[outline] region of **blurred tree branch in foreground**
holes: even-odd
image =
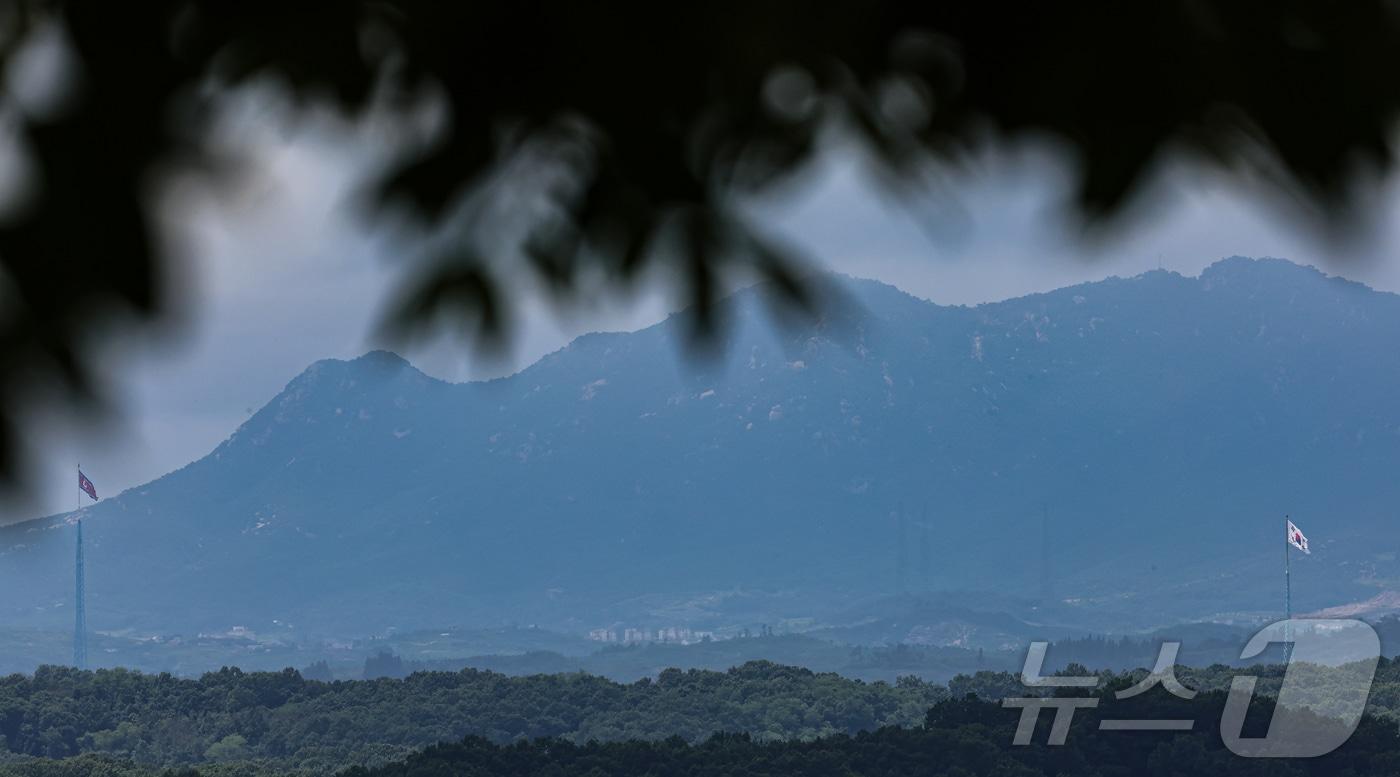
[[[1079,163],[1078,211],[1093,222],[1119,213],[1168,153],[1196,157],[1235,175],[1268,178],[1331,214],[1349,210],[1358,181],[1389,171],[1400,90],[1400,10],[1380,0],[1326,4],[1279,0],[1043,3],[760,0],[756,2],[609,4],[527,0],[504,2],[142,0],[136,3],[18,0],[0,6],[0,67],[4,67],[4,112],[21,153],[6,174],[9,197],[0,226],[0,471],[14,474],[15,434],[28,391],[60,385],[73,399],[98,399],[85,355],[99,330],[121,317],[155,321],[166,304],[162,267],[181,259],[154,230],[152,190],[176,175],[229,176],[207,139],[219,99],[248,84],[275,83],[303,106],[331,105],[353,117],[375,112],[418,123],[425,101],[439,113],[438,128],[380,172],[369,205],[417,225],[423,259],[395,291],[389,329],[408,334],[446,319],[489,343],[503,339],[520,269],[568,301],[591,276],[622,287],[655,267],[672,274],[684,291],[698,337],[714,331],[712,303],[734,273],[775,281],[790,302],[813,304],[799,263],[746,227],[734,203],[787,182],[811,161],[823,132],[837,131],[865,146],[892,192],[915,193],[930,163],[955,163],[981,146],[1025,135],[1051,138]],[[28,64],[40,39],[59,41],[71,68],[46,79]],[[500,201],[525,203],[500,219]]]

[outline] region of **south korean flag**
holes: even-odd
[[[1303,534],[1291,521],[1287,521],[1287,540],[1289,544],[1307,554],[1310,554],[1308,539]]]

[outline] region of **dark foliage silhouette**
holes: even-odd
[[[568,301],[592,288],[580,281],[598,274],[620,287],[656,266],[677,278],[700,336],[715,331],[711,304],[734,272],[778,280],[792,302],[812,303],[791,253],[747,228],[734,206],[745,195],[777,191],[810,161],[822,132],[833,127],[867,146],[893,192],[915,192],[930,160],[955,161],[982,144],[1025,135],[1050,136],[1080,162],[1079,210],[1093,220],[1119,213],[1168,150],[1201,157],[1228,172],[1266,176],[1331,213],[1345,210],[1357,179],[1392,167],[1390,137],[1400,92],[1393,78],[1400,56],[1395,6],[1380,0],[1328,5],[1295,2],[1041,3],[793,2],[600,5],[532,0],[475,3],[158,0],[138,3],[17,1],[6,4],[0,58],[8,76],[30,33],[56,23],[68,42],[77,70],[56,108],[15,110],[17,132],[33,173],[29,196],[0,223],[0,286],[6,306],[0,329],[0,471],[14,473],[14,434],[25,391],[57,384],[73,397],[91,397],[90,334],[118,315],[153,321],[168,303],[163,269],[180,258],[152,229],[151,191],[176,173],[229,174],[204,143],[216,101],[246,84],[271,78],[303,105],[329,103],[352,115],[376,109],[410,122],[411,106],[431,99],[444,110],[444,129],[387,168],[372,189],[371,209],[404,212],[421,226],[423,260],[406,273],[388,329],[407,335],[444,317],[490,343],[504,339],[521,266]],[[532,204],[502,222],[488,205],[522,195]]]

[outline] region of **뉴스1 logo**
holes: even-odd
[[[1380,655],[1380,640],[1371,625],[1357,620],[1292,619],[1271,623],[1253,636],[1241,652],[1241,660],[1259,656],[1271,643],[1289,643],[1288,660],[1266,736],[1246,739],[1241,734],[1258,678],[1252,675],[1238,675],[1233,678],[1219,724],[1222,741],[1233,754],[1254,758],[1304,758],[1325,755],[1347,742],[1361,720]],[[1064,745],[1076,709],[1098,709],[1101,699],[1094,696],[1030,696],[1003,698],[1003,707],[1022,709],[1012,745],[1030,745],[1042,709],[1055,710],[1046,745]],[[1164,642],[1151,672],[1132,687],[1115,692],[1114,701],[1131,698],[1158,686],[1175,696],[1189,700],[1197,694],[1176,679],[1175,668],[1180,642]],[[1022,671],[1022,684],[1029,688],[1096,688],[1101,680],[1095,676],[1041,676],[1048,642],[1032,642]],[[1099,731],[1156,730],[1193,730],[1195,719],[1106,719],[1100,719]],[[1329,687],[1327,711],[1316,709],[1314,689],[1320,685]]]

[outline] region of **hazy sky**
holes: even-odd
[[[169,215],[190,258],[177,269],[182,290],[179,335],[155,343],[127,340],[112,344],[103,363],[121,403],[117,420],[106,426],[51,419],[34,425],[45,433],[31,471],[40,487],[28,504],[10,504],[5,521],[71,509],[75,502],[72,468],[78,460],[106,496],[155,478],[207,453],[311,362],[326,357],[349,358],[372,347],[371,330],[396,262],[392,240],[362,224],[345,204],[355,190],[356,172],[384,141],[372,128],[350,129],[325,120],[289,127],[256,114],[241,118],[239,141],[258,149],[263,165],[252,168],[236,192],[217,195],[184,186],[171,190]],[[1027,147],[987,158],[943,182],[957,196],[930,197],[915,207],[892,205],[864,175],[856,155],[834,151],[800,188],[801,194],[756,210],[753,217],[827,266],[849,274],[879,279],[941,304],[968,304],[996,300],[1114,275],[1133,275],[1159,266],[1192,275],[1219,258],[1232,255],[1284,257],[1398,292],[1400,284],[1400,218],[1380,218],[1373,242],[1342,247],[1324,245],[1261,204],[1257,193],[1233,189],[1179,167],[1167,174],[1128,231],[1090,246],[1074,238],[1058,215],[1070,174],[1049,150]],[[587,330],[636,328],[659,320],[669,309],[664,295],[650,295],[562,321],[536,303],[526,317],[511,364],[476,365],[468,353],[449,345],[405,354],[426,371],[452,381],[500,373],[529,363]],[[1383,212],[1400,216],[1400,187],[1390,186],[1376,196]]]

